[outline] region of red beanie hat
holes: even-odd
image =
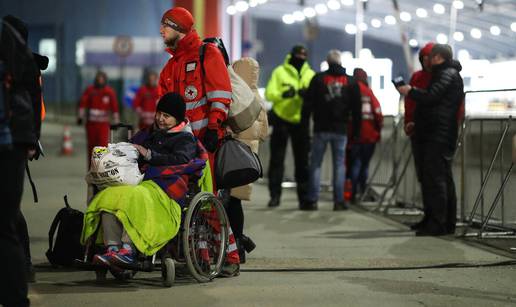
[[[430,54],[432,49],[434,45],[434,43],[433,42],[429,42],[420,50],[419,55],[420,57],[425,56],[431,55]]]
[[[420,49],[419,54],[419,60],[422,66],[423,66],[423,57],[425,56],[429,56],[431,52],[434,45],[434,43],[432,42],[428,42],[424,47]]]
[[[193,17],[189,11],[184,8],[180,7],[175,7],[165,12],[162,18],[161,23],[167,24],[175,30],[183,33],[187,33],[191,31],[192,27],[193,27],[194,21]]]

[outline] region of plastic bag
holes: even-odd
[[[86,177],[88,183],[96,185],[99,189],[103,189],[109,186],[126,185],[138,185],[142,180],[144,175],[140,173],[137,161],[139,154],[137,150],[130,143],[124,142],[110,144],[106,147],[97,146],[93,149],[90,169]]]

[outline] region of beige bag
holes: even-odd
[[[234,70],[232,66],[228,66],[228,72],[230,77],[232,89],[232,102],[231,102],[228,116],[227,123],[234,133],[238,133],[247,129],[255,122],[259,115],[262,107],[259,99],[254,94],[250,87],[247,84]]]

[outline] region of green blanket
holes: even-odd
[[[104,211],[115,215],[122,224],[127,233],[139,251],[146,255],[153,255],[178,233],[181,222],[181,208],[175,201],[170,199],[166,193],[156,184],[152,180],[147,180],[136,186],[115,186],[106,188],[97,194],[88,207],[84,217],[84,224],[81,239],[82,245],[93,234],[99,225],[100,219],[100,213]]]
[[[165,193],[157,184],[150,180],[146,180],[136,186],[120,186],[108,187],[97,194],[88,207],[84,217],[84,224],[80,242],[84,245],[88,238],[94,234],[100,222],[100,215],[102,211],[114,214],[121,222],[124,228],[138,250],[146,255],[153,255],[170,240],[177,235],[181,222],[181,207]],[[212,180],[210,168],[208,164],[204,169],[202,176],[198,183],[202,191],[212,192]],[[102,239],[102,228],[98,234],[98,239]]]

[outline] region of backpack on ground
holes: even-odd
[[[67,197],[65,194],[64,199],[66,207],[59,210],[52,223],[49,232],[49,248],[46,253],[47,258],[52,265],[70,266],[74,263],[75,259],[82,259],[84,252],[84,247],[80,242],[83,225],[83,219],[84,215],[81,211],[71,208],[67,201]],[[55,235],[57,229],[57,237]]]
[[[215,45],[220,51],[224,59],[230,78],[232,90],[232,101],[229,108],[228,118],[226,124],[231,128],[233,132],[238,133],[248,129],[256,120],[261,112],[262,106],[260,100],[256,97],[251,89],[247,84],[233,69],[229,62],[229,57],[225,47],[221,38],[208,38],[204,39],[199,51],[200,63],[203,75],[205,74],[203,63],[205,54],[206,44],[211,43]]]

